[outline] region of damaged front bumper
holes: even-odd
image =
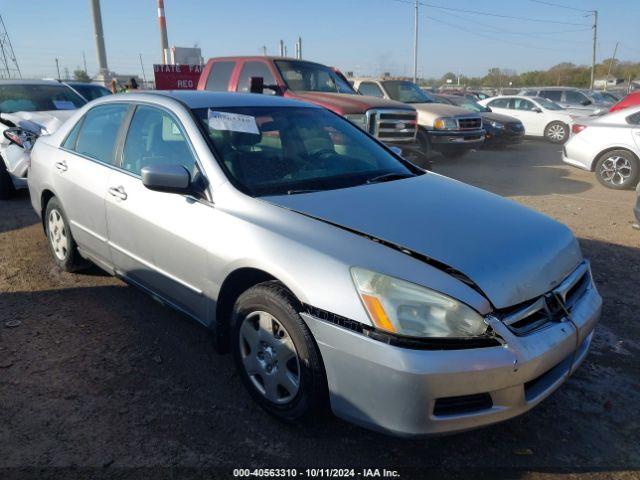
[[[488,317],[488,322],[503,344],[499,346],[458,350],[421,350],[404,348],[387,344],[306,313],[301,314],[311,330],[319,346],[326,370],[332,409],[337,416],[372,429],[399,436],[411,437],[455,432],[476,428],[512,418],[531,409],[555,390],[575,371],[587,354],[601,310],[602,301],[589,275],[589,284],[571,310],[561,321],[551,322],[525,335],[518,335],[502,321],[495,317]]]

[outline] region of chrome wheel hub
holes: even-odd
[[[50,212],[48,220],[49,240],[54,253],[58,259],[63,261],[67,258],[69,247],[69,240],[65,225],[61,214],[58,210],[54,209]]]
[[[255,388],[266,398],[273,403],[282,404],[289,402],[297,395],[300,387],[300,364],[298,355],[290,335],[281,323],[271,314],[261,311],[256,311],[247,315],[240,326],[240,353],[244,369]]]
[[[621,185],[632,175],[632,167],[630,161],[623,157],[615,155],[614,156],[608,157],[601,165],[599,173],[604,182],[615,185]]]

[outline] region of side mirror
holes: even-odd
[[[588,99],[586,99],[581,102],[581,105],[586,106],[587,106],[592,104],[592,101]]]
[[[181,165],[165,164],[151,165],[143,167],[141,171],[142,181],[143,185],[150,190],[169,193],[187,194],[192,193],[191,184],[191,178],[190,174],[185,167]]]
[[[6,139],[11,143],[20,147],[28,151],[31,150],[34,144],[37,139],[37,135],[32,132],[19,127],[7,128],[9,129],[4,130],[3,134]]]
[[[486,112],[492,112],[492,109],[491,108],[487,106],[488,107],[484,107],[486,108]]]
[[[398,156],[402,157],[402,150],[400,147],[394,146],[390,146],[389,148],[392,152]]]
[[[264,77],[250,77],[250,93],[263,94],[265,89],[268,89],[274,91],[276,95],[281,95],[281,88],[277,85],[264,85]]]
[[[537,113],[542,113],[542,109],[538,107],[534,107],[532,111],[533,111]]]

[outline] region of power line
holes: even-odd
[[[490,16],[500,18],[524,21],[543,23],[556,24],[587,27],[587,24],[544,19],[523,17],[507,15],[473,10],[461,9],[449,7],[445,7],[424,2],[419,2],[420,5],[442,10],[473,14],[477,15]],[[414,2],[407,0],[394,0],[395,2],[414,4]]]
[[[589,10],[587,10],[559,4],[549,2],[541,0],[529,0],[532,2],[545,5],[550,6],[567,9],[570,10],[582,12],[592,12]]]
[[[577,32],[590,31],[592,28],[587,28],[575,29],[551,32],[540,32],[536,33],[530,32],[517,32],[510,30],[503,29],[498,27],[459,15],[448,12],[442,12],[447,15],[455,17],[467,22],[471,22],[475,25],[485,26],[493,30],[494,32],[512,35],[526,36],[538,40],[542,40],[538,37],[540,36],[570,33]],[[586,41],[574,41],[571,43],[583,43]],[[550,39],[541,39],[544,40],[554,40]],[[567,39],[562,41],[568,41]]]
[[[431,20],[449,26],[453,28],[459,29],[467,32],[487,39],[504,43],[505,40],[491,36],[479,33],[462,26],[450,23],[432,16],[426,16]],[[548,48],[515,42],[509,40],[508,43],[510,45],[515,45],[523,47],[528,48],[539,50],[551,51],[560,52],[574,52],[574,50],[561,50],[554,48]]]

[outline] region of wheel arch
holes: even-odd
[[[56,196],[50,189],[44,189],[41,194],[40,199],[40,214],[42,226],[46,232],[45,221],[45,214],[47,206],[50,200]]]
[[[217,298],[215,308],[215,318],[214,329],[215,347],[221,353],[227,353],[230,349],[230,323],[232,310],[235,303],[239,296],[250,288],[261,283],[269,281],[276,281],[283,285],[292,295],[295,300],[301,305],[303,303],[285,283],[274,275],[262,269],[249,267],[241,267],[234,270],[228,274],[222,283]]]
[[[636,162],[640,163],[640,159],[636,153],[628,147],[620,146],[613,146],[604,149],[597,154],[593,159],[591,163],[591,172],[595,172],[596,167],[597,163],[602,156],[610,152],[618,150],[622,150],[627,152],[631,154],[635,158]]]

